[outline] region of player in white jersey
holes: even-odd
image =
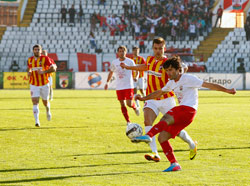
[[[135,66],[135,64],[133,60],[126,57],[127,50],[125,46],[119,46],[117,50],[118,54],[118,58],[113,61],[111,65],[110,71],[107,80],[107,82],[104,88],[106,91],[108,88],[108,84],[111,79],[113,75],[113,73],[115,73],[116,83],[116,89],[117,97],[120,103],[122,113],[128,124],[130,123],[130,121],[128,113],[126,106],[133,108],[137,116],[138,115],[140,114],[139,110],[133,101],[134,94],[133,91],[134,87],[134,83],[132,73],[132,71],[121,68],[120,63],[124,63],[129,66]]]
[[[162,94],[173,90],[179,101],[179,106],[176,106],[170,110],[162,117],[161,121],[152,128],[146,135],[142,136],[132,139],[132,142],[151,142],[151,138],[160,132],[158,139],[160,143],[164,153],[171,164],[164,172],[175,171],[182,170],[176,159],[174,155],[173,150],[168,139],[175,138],[177,134],[191,123],[195,117],[198,106],[198,88],[203,87],[213,90],[221,91],[226,93],[233,94],[237,93],[235,89],[227,89],[219,85],[205,82],[194,75],[184,74],[181,73],[181,61],[179,57],[174,57],[169,59],[164,63],[163,67],[166,71],[170,80],[163,88],[152,93],[145,97],[141,97],[140,95],[136,96],[136,99],[143,101],[156,98],[162,95]]]

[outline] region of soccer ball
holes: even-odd
[[[142,127],[138,124],[134,123],[132,123],[128,125],[126,129],[126,134],[128,138],[132,139],[134,138],[142,135],[143,131]]]

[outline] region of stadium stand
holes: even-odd
[[[116,48],[120,45],[126,45],[130,49],[135,45],[139,45],[141,39],[136,39],[132,23],[128,20],[124,19],[125,12],[124,5],[124,1],[115,0],[111,1],[106,1],[105,5],[99,4],[99,0],[87,1],[75,0],[74,3],[77,13],[82,5],[83,11],[83,20],[81,25],[78,16],[75,17],[76,24],[73,26],[68,25],[69,19],[69,14],[66,15],[67,23],[61,24],[61,15],[60,11],[63,4],[68,10],[74,2],[65,0],[56,0],[52,1],[46,0],[37,0],[36,10],[28,27],[12,27],[8,26],[4,34],[0,43],[0,49],[1,53],[0,66],[0,71],[8,71],[11,62],[15,60],[18,61],[19,66],[23,68],[20,70],[25,72],[27,56],[32,56],[31,46],[37,43],[42,44],[43,48],[47,49],[51,53],[62,53],[65,55],[78,52],[89,53],[96,53],[96,51],[90,44],[89,35],[92,29],[91,18],[94,15],[105,16],[108,18],[115,15],[120,17],[120,21],[124,20],[127,25],[124,34],[112,34],[112,29],[106,29],[104,32],[99,20],[95,24],[94,34],[97,47],[101,49],[103,53],[114,53]],[[249,49],[245,40],[244,30],[235,29],[233,32],[230,32],[225,41],[218,45],[213,54],[208,60],[207,66],[208,72],[232,72],[237,68],[238,64],[232,65],[232,59],[237,60],[242,57],[250,57],[244,52]],[[174,48],[179,49],[184,48],[190,48],[191,52],[196,49],[212,29],[210,24],[204,32],[197,34],[197,38],[192,41],[187,33],[184,38],[179,36],[174,39],[170,36],[166,36],[167,44],[168,49]],[[131,0],[129,5],[135,5],[139,15],[141,13],[144,4],[141,5],[140,2],[147,2],[147,6],[155,6],[160,1],[141,1]],[[152,44],[149,39],[144,40],[145,49],[145,53],[150,53]],[[233,45],[231,41],[239,40],[240,45]],[[246,64],[246,70],[250,70],[248,64]],[[230,48],[230,50],[225,50],[225,47]],[[213,1],[209,1],[211,6]]]
[[[250,58],[250,41],[246,41],[246,34],[244,28],[235,28],[233,31],[229,32],[230,33],[226,36],[224,42],[223,40],[214,51],[212,55],[208,60],[206,64],[208,72],[213,72],[222,73],[226,72],[231,73],[237,72],[237,68],[240,64],[240,62],[244,62],[246,71],[250,71],[250,63],[248,62]]]

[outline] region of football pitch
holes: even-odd
[[[191,137],[198,141],[198,154],[194,160],[189,160],[189,152],[188,145],[177,138],[171,141],[177,159],[182,167],[182,171],[167,173],[161,172],[170,165],[157,142],[162,161],[157,163],[144,160],[144,154],[150,152],[149,146],[143,143],[137,144],[131,143],[125,134],[126,123],[121,113],[119,103],[116,99],[115,90],[54,90],[54,99],[51,103],[52,121],[47,121],[44,107],[40,99],[40,117],[41,127],[36,129],[32,111],[32,105],[29,90],[0,90],[0,185],[57,185],[61,186],[84,185],[124,185],[128,186],[137,185],[191,185],[250,185],[250,91],[239,91],[234,96],[219,92],[211,91],[199,91],[199,108],[194,122],[186,128]],[[132,122],[137,123],[143,126],[143,115],[136,116],[133,110],[129,109],[129,114]]]

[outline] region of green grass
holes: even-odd
[[[148,162],[143,157],[146,152],[150,152],[150,148],[145,144],[132,144],[125,135],[126,123],[121,113],[119,104],[114,91],[60,90],[54,92],[55,98],[51,103],[53,118],[49,123],[46,119],[45,109],[40,102],[40,114],[41,128],[35,128],[32,110],[32,104],[28,90],[0,90],[0,185],[112,185],[215,185],[250,185],[250,115],[250,91],[240,91],[234,96],[212,91],[199,91],[199,110],[194,122],[186,129],[192,137],[198,141],[198,154],[195,160],[190,162],[188,146],[178,138],[171,140],[177,158],[182,167],[182,171],[171,173],[160,172],[170,165],[161,150],[159,143],[158,146],[162,160],[158,163]],[[132,121],[143,125],[143,116],[137,117],[130,108],[129,113]]]

